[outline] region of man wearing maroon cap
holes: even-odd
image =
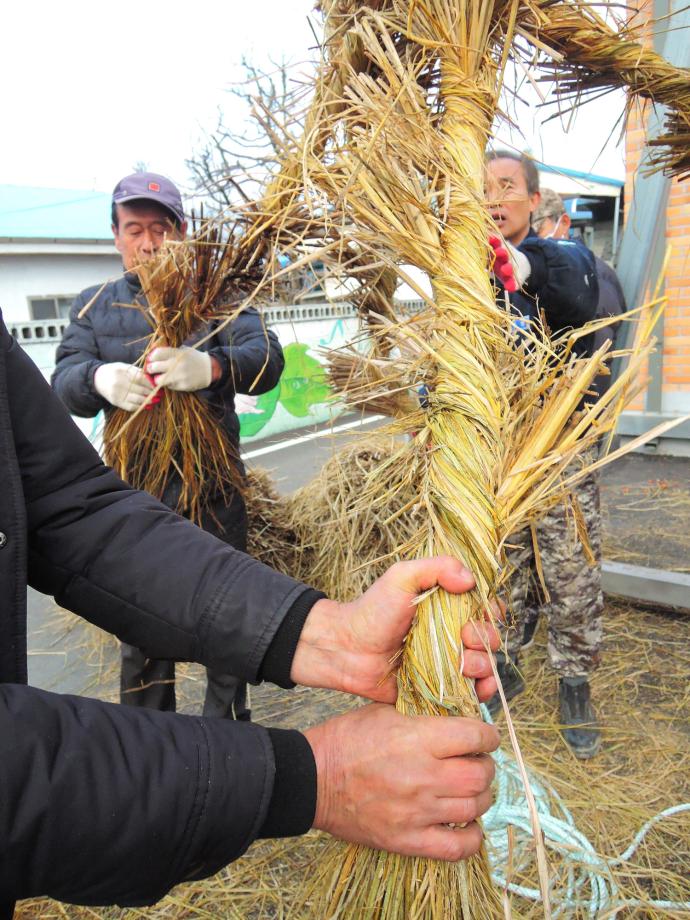
[[[180,192],[168,178],[154,173],[140,172],[124,177],[114,188],[112,199],[112,228],[116,247],[122,256],[124,273],[120,279],[82,291],[71,308],[70,323],[58,348],[52,386],[73,415],[85,417],[112,412],[114,406],[134,413],[151,395],[153,385],[139,362],[152,331],[140,310],[130,308],[132,304],[143,304],[144,296],[133,266],[157,253],[166,238],[183,239],[187,228]],[[235,320],[197,347],[158,347],[150,353],[147,369],[165,389],[194,392],[209,402],[239,457],[239,424],[234,403],[236,392],[258,395],[276,386],[284,365],[281,347],[274,333],[266,330],[256,310],[247,307]],[[122,644],[121,702],[162,710],[175,710],[174,661],[149,659],[137,648]],[[219,493],[210,493],[201,527],[237,549],[246,551],[247,521],[244,501],[237,491],[229,501]],[[209,669],[204,715],[250,719],[245,683],[232,676]],[[178,511],[182,484],[179,475],[173,474],[161,498],[168,507]],[[204,327],[194,339],[206,338],[214,330]],[[80,317],[81,308],[92,300],[89,310]],[[240,474],[245,473],[238,460]]]

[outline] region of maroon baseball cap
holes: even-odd
[[[157,202],[171,212],[179,222],[183,222],[185,217],[180,192],[173,182],[161,175],[149,172],[137,172],[122,179],[118,182],[113,192],[112,199],[113,204],[124,204],[131,201],[144,199]]]

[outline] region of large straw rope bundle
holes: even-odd
[[[583,27],[599,40],[608,39],[611,60],[619,53],[621,40],[578,4],[478,3],[455,0],[380,0],[368,3],[345,0],[323,0],[327,35],[336,35],[339,43],[328,46],[317,84],[331,88],[331,112],[319,100],[318,123],[297,154],[307,199],[311,199],[328,235],[341,235],[342,251],[368,253],[373,265],[413,264],[428,273],[434,290],[421,337],[410,324],[386,330],[394,340],[415,342],[417,355],[406,363],[398,352],[385,373],[385,356],[351,361],[369,374],[369,381],[356,380],[361,391],[372,385],[382,394],[390,380],[427,384],[427,410],[407,408],[406,426],[419,432],[398,454],[398,480],[412,480],[427,520],[407,550],[410,554],[449,553],[463,559],[478,578],[474,593],[457,598],[439,591],[422,600],[399,668],[399,711],[448,715],[477,713],[473,688],[458,675],[459,630],[468,619],[480,617],[504,576],[502,549],[505,538],[566,493],[582,472],[564,474],[577,456],[613,425],[648,344],[651,324],[641,330],[635,359],[604,400],[592,406],[572,425],[569,421],[600,367],[605,348],[590,360],[576,361],[571,352],[573,336],[552,344],[544,329],[532,329],[527,347],[515,348],[509,313],[496,305],[489,279],[489,222],[483,201],[483,158],[496,108],[504,68],[517,32],[545,48],[538,34],[546,17],[556,22],[560,10],[566,20],[564,47],[584,42]],[[483,855],[457,866],[349,848],[344,855],[336,854],[324,869],[327,894],[317,911],[320,916],[397,917],[498,916],[502,911]],[[618,63],[606,75],[634,83],[635,91],[649,94],[651,84]],[[549,912],[544,861],[540,865],[545,911]],[[661,62],[653,55],[644,64],[657,71]],[[597,59],[597,80],[604,71],[602,52]],[[578,80],[588,63],[578,60]],[[569,15],[576,13],[577,35]],[[349,51],[358,47],[356,63]]]
[[[683,87],[683,74],[665,72],[662,79],[631,80],[635,69],[619,63],[607,70],[601,46],[596,65],[584,58],[589,38],[610,41],[611,60],[620,50],[617,36],[608,34],[578,3],[464,2],[460,0],[324,0],[327,45],[303,139],[293,142],[286,134],[281,168],[258,203],[244,207],[223,276],[246,281],[234,306],[254,301],[281,276],[274,257],[277,251],[300,253],[303,260],[329,256],[361,284],[356,296],[378,329],[375,382],[381,396],[399,401],[403,388],[423,381],[430,391],[424,411],[406,396],[404,427],[419,432],[388,461],[392,495],[402,480],[413,485],[425,522],[402,550],[411,556],[446,551],[463,559],[478,577],[474,594],[454,599],[439,591],[423,600],[400,668],[399,709],[445,715],[476,713],[473,688],[458,676],[459,630],[466,619],[480,616],[504,577],[501,548],[508,535],[565,493],[580,474],[563,475],[575,457],[615,424],[618,398],[631,394],[631,382],[649,346],[654,317],[641,330],[634,360],[615,386],[574,425],[567,427],[573,411],[599,369],[604,350],[587,362],[573,359],[568,339],[552,344],[540,328],[525,337],[530,346],[516,349],[508,312],[495,305],[489,279],[488,219],[481,200],[483,155],[513,39],[519,34],[548,52],[545,35],[560,13],[579,13],[578,31],[569,19],[560,40],[565,53],[574,48],[576,89],[591,65],[597,79],[634,82],[634,91],[654,99],[655,85]],[[461,906],[462,917],[498,915],[500,906],[483,856],[457,867],[354,850],[344,860],[325,867],[333,882],[322,915],[397,917],[444,917]],[[430,274],[435,292],[425,316],[399,327],[390,306],[391,285],[401,263],[411,263]],[[688,95],[676,92],[679,120],[687,125]],[[184,284],[164,307],[173,314],[189,290]],[[644,60],[648,75],[658,76],[662,62],[653,56]],[[170,246],[157,264],[176,269]],[[150,276],[166,283],[167,272],[153,272]],[[373,477],[368,495],[377,495],[377,477]],[[669,160],[672,169],[683,168],[682,159]],[[188,449],[177,424],[177,443]]]

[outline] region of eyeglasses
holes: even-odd
[[[557,213],[549,212],[540,215],[537,219],[533,220],[533,227],[541,227],[546,220],[551,220],[555,222],[559,220],[562,215]]]

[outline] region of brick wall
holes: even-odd
[[[668,297],[668,306],[665,312],[664,327],[662,382],[662,405],[664,411],[676,414],[690,412],[690,179],[682,182],[675,180],[671,184],[666,223],[666,239],[671,248],[671,256],[666,276],[666,293]],[[634,181],[644,147],[646,109],[637,105],[630,116],[626,136],[626,202],[630,202],[634,193]],[[645,408],[643,393],[630,408],[640,410]],[[651,4],[646,3],[641,14],[649,21]]]

